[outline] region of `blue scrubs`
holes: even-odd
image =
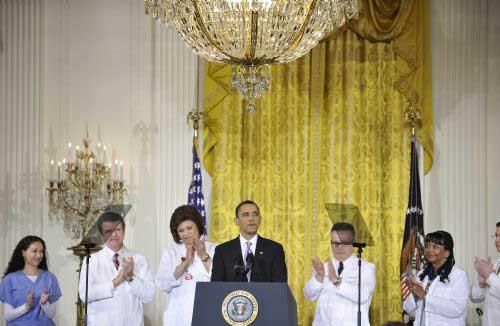
[[[55,325],[52,319],[48,318],[43,311],[39,302],[42,294],[46,289],[49,293],[49,301],[51,304],[58,300],[61,296],[61,292],[55,275],[47,271],[40,270],[35,283],[21,270],[9,274],[4,278],[0,284],[0,301],[8,304],[15,308],[25,304],[27,300],[27,296],[30,291],[34,293],[34,308],[16,319],[7,322],[6,326],[26,326],[30,325],[50,326]]]

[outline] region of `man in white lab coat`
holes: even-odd
[[[479,259],[476,256],[475,267],[478,274],[478,278],[471,287],[470,297],[473,302],[478,303],[484,301],[482,321],[482,326],[490,326],[499,325],[500,321],[500,279],[499,275],[500,269],[500,261],[498,258],[494,264],[490,256],[487,260]],[[500,251],[500,222],[497,222],[496,227],[496,231],[494,235],[496,248],[499,253]]]
[[[304,288],[304,293],[307,299],[311,301],[318,300],[314,319],[313,326],[357,326],[358,296],[358,258],[353,255],[353,243],[355,239],[355,231],[353,225],[343,222],[333,224],[330,235],[332,251],[334,257],[323,264],[319,259],[313,257],[313,275]],[[361,325],[366,326],[370,325],[368,316],[369,308],[376,281],[374,264],[361,259]]]
[[[115,212],[107,211],[98,219],[98,229],[105,241],[105,245],[101,251],[91,255],[89,266],[88,311],[88,326],[139,326],[144,325],[143,310],[143,304],[153,301],[155,294],[155,290],[153,278],[149,265],[145,257],[130,250],[123,245],[125,233],[125,224],[121,215]],[[84,261],[80,275],[79,292],[81,300],[85,301],[86,262]]]

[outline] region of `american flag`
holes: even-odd
[[[193,140],[193,150],[192,148],[193,155],[192,174],[192,178],[189,189],[188,196],[188,204],[193,206],[200,212],[202,216],[205,229],[205,236],[206,234],[206,213],[204,201],[204,197],[202,189],[202,181],[201,164],[199,159],[198,150],[198,140],[196,136]]]
[[[411,142],[411,158],[410,181],[408,206],[406,214],[404,234],[402,247],[400,264],[402,297],[403,301],[411,294],[406,282],[406,279],[409,274],[414,274],[421,269],[424,259],[424,242],[423,219],[423,213],[421,197],[418,162],[418,154],[415,147],[416,138],[412,135]]]

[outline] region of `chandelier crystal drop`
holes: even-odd
[[[249,102],[249,106],[255,108],[254,101],[270,88],[269,65],[290,62],[306,54],[321,40],[358,15],[358,0],[145,0],[145,12],[167,26],[176,28],[180,36],[192,49],[198,55],[209,61],[232,64],[231,86],[239,91],[243,98]]]

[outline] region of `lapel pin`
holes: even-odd
[[[261,251],[258,253],[262,255],[263,253],[263,251]]]

